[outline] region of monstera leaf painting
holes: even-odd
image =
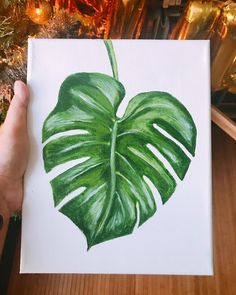
[[[76,73],[67,77],[61,86],[57,105],[44,122],[43,131],[43,142],[46,142],[43,152],[45,169],[47,173],[59,165],[75,160],[80,161],[51,180],[54,201],[54,205],[76,225],[83,232],[87,239],[88,249],[96,244],[132,233],[136,224],[140,226],[153,216],[157,209],[153,194],[148,184],[147,178],[154,184],[160,195],[163,204],[165,204],[175,191],[176,183],[173,171],[179,179],[183,180],[190,164],[190,154],[194,157],[196,142],[196,128],[193,120],[187,109],[174,97],[169,93],[157,91],[145,92],[139,94],[131,99],[122,118],[117,117],[117,110],[125,96],[125,87],[118,81],[117,65],[111,41],[105,41],[113,72],[113,77],[100,73]],[[164,163],[163,156],[172,167],[171,173]],[[75,134],[67,133],[72,130],[80,131]],[[155,148],[159,153],[154,153],[151,147]]]

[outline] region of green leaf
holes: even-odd
[[[45,144],[43,154],[46,173],[59,165],[71,162],[72,167],[64,170],[55,177],[51,181],[55,206],[78,226],[85,235],[87,239],[88,248],[99,243],[132,233],[136,224],[140,226],[156,212],[156,203],[151,190],[144,177],[149,179],[155,186],[159,193],[163,204],[169,199],[175,190],[176,184],[175,178],[183,179],[188,169],[190,162],[190,158],[187,154],[194,156],[196,141],[196,128],[191,116],[185,107],[175,98],[168,93],[155,91],[139,94],[130,100],[123,118],[117,118],[117,110],[125,95],[125,90],[122,84],[112,77],[98,73],[79,73],[68,76],[61,86],[57,105],[44,122],[43,131],[43,140]],[[72,134],[72,130],[84,130],[79,134]],[[150,146],[156,149],[159,153],[153,153]],[[164,164],[165,160],[169,162],[171,169]],[[79,164],[74,164],[73,160],[80,160]],[[77,190],[81,188],[82,192]]]

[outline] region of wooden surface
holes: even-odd
[[[10,282],[9,295],[78,295],[92,295],[96,294],[107,295],[183,295],[236,295],[236,142],[216,127],[213,130],[213,216],[214,238],[214,254],[215,276],[211,277],[183,276],[164,276],[120,275],[19,275],[19,244],[15,258],[15,262]]]
[[[216,124],[228,134],[235,140],[236,140],[236,123],[232,120],[216,107],[212,105],[211,108],[211,115],[212,121]]]

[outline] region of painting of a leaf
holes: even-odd
[[[57,105],[45,120],[42,134],[45,144],[43,152],[44,163],[46,172],[50,172],[54,168],[69,161],[82,159],[79,163],[64,171],[51,180],[54,200],[54,205],[60,207],[59,211],[68,217],[83,232],[87,239],[88,249],[96,244],[132,233],[136,224],[140,226],[153,216],[157,209],[153,194],[145,178],[149,179],[159,192],[163,205],[171,197],[176,187],[176,183],[173,173],[182,181],[190,164],[190,158],[187,154],[194,156],[195,152],[197,131],[193,120],[189,112],[175,97],[165,92],[155,91],[140,93],[131,99],[122,118],[117,117],[117,110],[125,96],[125,88],[118,80],[117,69],[113,59],[113,77],[100,73],[79,73],[73,74],[66,78],[60,88]],[[168,161],[172,168],[172,173],[165,165],[162,158]],[[71,134],[66,131],[82,130],[81,134]],[[151,151],[150,146],[157,150],[161,157]],[[75,193],[79,188],[83,188],[82,192]],[[73,198],[66,199],[72,192]]]

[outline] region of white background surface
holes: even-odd
[[[59,88],[64,79],[69,75],[76,72],[99,72],[112,75],[111,68],[105,46],[101,40],[37,40],[31,39],[29,43],[28,82],[31,94],[31,101],[28,118],[31,141],[31,151],[29,165],[25,180],[25,193],[24,197],[21,260],[21,273],[51,273],[111,273],[190,274],[212,274],[211,221],[210,125],[209,106],[210,93],[209,62],[209,42],[202,41],[113,41],[118,64],[119,78],[126,89],[126,96],[119,111],[119,116],[123,113],[128,101],[139,92],[151,91],[155,90],[169,92],[185,105],[194,119],[198,133],[197,138],[196,155],[193,159],[183,182],[179,181],[175,192],[167,203],[162,207],[157,191],[154,191],[157,202],[157,213],[132,234],[96,245],[87,252],[86,239],[80,230],[65,216],[54,209],[52,192],[48,176],[45,172],[43,166],[41,135],[44,120],[56,105]]]

